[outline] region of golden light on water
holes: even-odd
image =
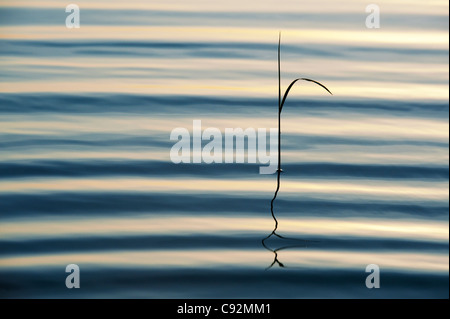
[[[34,180],[0,182],[0,191],[4,193],[15,192],[39,192],[72,191],[90,191],[151,192],[183,192],[188,193],[201,192],[214,194],[227,193],[248,193],[263,192],[268,194],[273,192],[273,181],[265,180],[241,180],[213,179],[196,179],[194,183],[188,183],[184,180],[176,179],[114,178],[94,179],[90,178],[82,179],[57,179],[48,178],[43,181]],[[414,186],[408,186],[394,181],[387,186],[385,182],[362,182],[356,181],[337,182],[332,180],[314,181],[300,181],[285,179],[282,184],[282,190],[287,194],[330,194],[347,195],[354,198],[360,196],[367,198],[375,198],[388,197],[392,200],[405,199],[421,199],[448,200],[449,196],[448,192],[449,186],[448,182],[416,182]]]
[[[13,240],[19,238],[54,238],[60,236],[68,237],[77,236],[90,236],[99,237],[103,236],[154,235],[170,233],[179,235],[186,234],[234,234],[238,235],[245,234],[264,233],[273,226],[273,221],[267,218],[247,217],[236,216],[228,217],[215,216],[214,214],[206,214],[200,217],[188,217],[166,213],[161,217],[136,216],[130,213],[129,218],[93,218],[79,219],[63,218],[45,221],[22,220],[2,223],[0,238]],[[345,218],[346,219],[319,217],[315,218],[299,216],[295,218],[284,218],[280,226],[280,231],[300,238],[317,234],[334,237],[345,236],[365,236],[369,238],[384,238],[413,239],[420,238],[430,240],[449,240],[448,225],[437,221],[401,220],[371,219]]]
[[[122,252],[70,254],[45,255],[37,257],[32,256],[24,257],[13,257],[0,260],[0,269],[49,266],[58,267],[69,264],[74,260],[84,267],[100,266],[104,269],[123,267],[163,267],[167,269],[181,267],[195,267],[207,265],[207,268],[213,268],[232,267],[238,264],[242,267],[251,267],[257,264],[271,263],[271,256],[264,251],[231,251],[227,250],[217,251],[204,250],[178,251],[144,251],[135,252]],[[445,262],[445,256],[437,254],[429,254],[425,256],[414,253],[385,253],[381,252],[371,253],[360,252],[356,253],[337,251],[318,251],[310,249],[282,252],[283,259],[293,267],[305,270],[309,268],[324,269],[335,269],[359,269],[368,264],[375,262],[383,267],[386,271],[395,270],[399,271],[406,268],[410,271],[417,271],[437,273],[448,272],[448,266]]]

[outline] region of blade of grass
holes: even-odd
[[[311,79],[305,78],[298,78],[291,82],[291,83],[288,87],[283,97],[282,101],[280,105],[280,112],[281,112],[284,105],[286,99],[291,89],[296,82],[301,80],[306,81],[312,82],[320,86],[326,90],[329,94],[333,95],[331,91],[325,86],[319,82]]]
[[[278,221],[274,213],[274,202],[277,197],[278,193],[280,189],[280,175],[282,171],[281,168],[281,112],[287,97],[294,84],[300,81],[306,81],[314,83],[320,86],[326,90],[329,94],[333,95],[331,91],[325,86],[319,82],[308,78],[298,78],[291,82],[284,94],[283,99],[281,99],[281,60],[280,56],[281,46],[281,32],[279,33],[278,52],[278,158],[277,181],[277,186],[273,197],[271,201],[271,212],[273,219],[275,223],[273,231],[267,237],[262,240],[262,243],[265,248],[270,250],[275,253],[275,257],[274,261],[266,270],[272,267],[277,262],[281,267],[285,267],[282,263],[278,261],[277,256],[276,250],[272,250],[265,245],[265,241],[272,236],[276,236],[282,239],[289,239],[276,233],[278,226]]]

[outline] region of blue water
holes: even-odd
[[[381,30],[369,30],[364,27],[364,5],[360,13],[351,6],[334,13],[313,5],[296,7],[292,12],[284,7],[285,0],[277,8],[269,6],[237,12],[233,4],[203,8],[197,0],[188,11],[179,1],[170,1],[175,7],[160,8],[131,1],[126,9],[100,8],[97,2],[81,2],[81,29],[66,30],[64,8],[56,2],[30,8],[4,3],[0,4],[0,298],[449,298],[449,259],[448,10],[416,4],[405,13],[386,6]],[[281,188],[273,207],[283,238],[272,237],[261,243],[275,228],[269,205],[276,187],[276,175],[259,175],[260,163],[173,164],[168,153],[175,142],[169,139],[172,129],[182,126],[192,132],[192,120],[202,120],[202,128],[277,128],[277,30],[284,30],[282,46],[282,88],[297,76],[311,77],[327,85],[335,95],[331,96],[304,82],[290,94],[282,113],[282,163]],[[66,265],[77,264],[81,272],[81,289],[66,289]],[[369,290],[365,284],[367,264],[379,265],[381,288]]]

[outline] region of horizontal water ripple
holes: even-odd
[[[212,212],[208,215],[180,215],[167,213],[163,215],[140,215],[126,214],[119,216],[107,216],[97,217],[93,216],[47,217],[43,216],[37,221],[32,218],[23,218],[19,217],[2,222],[2,231],[0,235],[0,239],[16,240],[77,237],[89,236],[108,237],[115,236],[176,234],[181,235],[207,234],[240,236],[244,237],[253,234],[264,236],[273,224],[273,220],[265,216],[228,216]],[[448,221],[432,220],[414,218],[390,219],[388,215],[384,218],[370,218],[362,216],[358,218],[326,217],[319,216],[307,217],[298,215],[280,218],[278,232],[286,237],[305,239],[318,236],[341,237],[352,237],[383,238],[416,240],[448,242]]]
[[[176,268],[181,266],[188,269],[200,267],[205,268],[223,268],[227,267],[252,268],[270,260],[271,252],[261,250],[203,250],[133,251],[127,251],[95,252],[79,254],[47,254],[40,256],[30,256],[10,257],[1,259],[0,269],[10,269],[12,265],[17,265],[17,268],[42,267],[55,266],[65,264],[70,264],[70,260],[76,260],[85,267],[97,267],[102,266],[106,268],[131,267],[141,268],[158,267]],[[409,272],[418,272],[443,273],[448,275],[448,265],[445,261],[445,254],[423,254],[411,252],[374,252],[370,253],[347,251],[318,251],[304,247],[294,250],[279,252],[285,262],[293,268],[300,269],[357,269],[371,260],[379,264],[383,264],[385,270],[401,270]],[[342,257],[347,257],[344,261]]]
[[[332,27],[351,28],[360,21],[360,14],[342,12],[334,13],[323,12],[319,13],[307,12],[291,12],[287,10],[276,14],[269,12],[241,12],[235,11],[231,12],[221,11],[193,11],[165,10],[142,10],[123,9],[117,10],[106,8],[102,10],[83,7],[83,25],[121,25],[125,26],[136,25],[170,25],[181,26],[192,25],[219,26],[229,23],[240,27],[253,26],[265,27],[267,20],[275,21],[280,28],[303,28],[321,23],[322,27]],[[60,25],[61,8],[29,8],[9,6],[2,8],[0,16],[1,25]],[[426,14],[398,13],[384,13],[383,18],[385,23],[392,28],[401,29],[406,23],[419,29],[438,30],[448,25],[448,20],[444,14]]]
[[[27,177],[76,177],[99,176],[149,176],[208,177],[213,178],[226,176],[231,179],[239,176],[247,178],[258,175],[260,164],[176,164],[168,162],[150,161],[103,161],[99,160],[79,161],[48,161],[6,162],[0,162],[0,176],[9,179]],[[376,179],[423,179],[448,180],[449,172],[449,167],[436,167],[396,165],[366,165],[331,163],[312,163],[294,164],[283,164],[283,170],[292,177],[324,177],[329,178],[334,177],[353,178],[358,177]]]
[[[0,159],[3,163],[8,164],[8,157],[12,155],[18,160],[14,163],[29,165],[34,162],[38,163],[58,159],[53,155],[42,151],[42,148],[54,151],[79,151],[78,156],[71,156],[75,163],[108,161],[112,154],[117,154],[116,163],[118,158],[125,162],[132,162],[130,158],[123,157],[123,151],[127,150],[135,155],[135,161],[140,162],[136,147],[140,147],[145,149],[168,153],[175,143],[169,140],[169,134],[162,132],[150,135],[128,134],[111,134],[98,132],[87,134],[65,134],[61,136],[54,136],[57,134],[21,134],[15,133],[3,134],[0,138]],[[445,162],[445,152],[448,148],[449,142],[432,140],[390,139],[373,139],[369,137],[340,137],[313,135],[294,134],[284,133],[282,139],[284,153],[301,150],[303,154],[302,158],[297,158],[296,162],[301,161],[306,164],[308,160],[305,151],[310,150],[319,150],[324,147],[328,147],[329,152],[333,151],[342,154],[349,152],[354,156],[356,150],[364,150],[367,156],[369,147],[379,149],[383,146],[385,151],[390,147],[402,147],[404,151],[408,151],[414,154],[418,149],[432,153],[441,152],[443,162]],[[398,166],[415,167],[406,162],[402,165],[385,162],[385,166]],[[88,153],[96,153],[98,158],[87,157]],[[222,146],[226,145],[225,136],[221,135]],[[36,159],[31,160],[32,151],[35,152]],[[209,141],[202,141],[203,148]],[[108,148],[108,152],[101,152],[103,148]],[[440,166],[435,164],[430,167],[437,168]],[[365,162],[360,162],[353,165],[361,165]],[[292,159],[287,161],[292,165]],[[335,162],[339,162],[337,157]],[[427,167],[427,163],[422,163]],[[24,154],[21,158],[20,153]],[[407,161],[408,157],[403,159]],[[238,167],[240,164],[235,163]]]
[[[0,194],[0,219],[5,220],[21,217],[46,216],[76,216],[81,217],[108,216],[119,216],[125,213],[129,214],[158,215],[168,213],[175,213],[189,216],[193,214],[200,215],[208,215],[213,212],[229,216],[238,215],[258,216],[263,217],[268,215],[270,199],[264,196],[247,195],[235,196],[231,194],[189,194],[175,193],[171,194],[154,192],[150,193],[88,193],[81,191],[79,192],[55,192],[48,194]],[[387,201],[373,201],[355,200],[351,201],[309,198],[303,195],[296,198],[281,196],[277,204],[279,214],[298,216],[325,216],[381,218],[389,216],[393,219],[404,217],[412,217],[437,220],[448,220],[448,204],[438,203],[431,201],[410,201],[406,203]]]
[[[207,250],[211,249],[222,250],[232,249],[241,250],[256,250],[261,248],[261,241],[264,235],[233,236],[217,235],[199,235],[179,236],[175,234],[164,234],[166,235],[113,236],[65,238],[61,236],[56,239],[30,239],[0,240],[0,256],[6,257],[56,253],[70,253],[114,251],[137,251],[141,250],[164,251],[184,249],[188,252],[191,248],[195,250],[203,249]],[[369,250],[373,252],[382,251],[386,252],[391,251],[425,253],[446,253],[449,248],[448,242],[440,242],[420,240],[411,240],[383,238],[357,237],[329,237],[316,235],[307,237],[302,240],[286,240],[270,245],[274,247],[305,247],[314,250],[363,251]]]
[[[83,271],[83,289],[70,290],[61,284],[65,278],[64,267],[58,266],[32,269],[0,270],[0,296],[11,298],[17,297],[22,298],[30,297],[35,298],[175,298],[254,298],[255,288],[269,298],[354,298],[357,294],[358,298],[448,298],[448,274],[436,273],[416,273],[386,270],[383,274],[384,281],[390,289],[367,289],[363,283],[364,275],[360,270],[338,269],[319,270],[315,269],[290,269],[266,271],[260,268],[246,268],[228,267],[212,269],[206,268],[189,269],[181,267],[172,269],[162,267],[149,269],[126,267],[118,269],[107,269],[103,267],[89,268]]]
[[[248,97],[244,98],[232,97],[177,96],[126,94],[84,94],[80,95],[64,94],[49,94],[43,93],[39,94],[27,93],[22,94],[2,93],[0,97],[0,113],[25,114],[33,113],[78,114],[107,113],[144,114],[167,114],[173,115],[202,113],[206,115],[235,113],[241,115],[254,114],[256,110],[270,116],[276,116],[276,98],[266,98]],[[381,100],[367,99],[363,100],[355,99],[340,100],[339,102],[323,100],[301,99],[292,96],[289,107],[297,110],[304,114],[310,114],[320,110],[339,113],[351,111],[366,114],[380,114],[380,112],[400,116],[411,115],[423,117],[433,117],[440,118],[449,115],[449,105],[444,101],[422,101]]]
[[[257,194],[268,196],[273,192],[274,185],[273,178],[269,180],[267,175],[260,175],[256,178],[235,180],[225,179],[204,179],[197,178],[194,184],[183,178],[157,178],[125,177],[115,178],[111,177],[93,178],[52,178],[40,179],[36,178],[22,179],[17,179],[10,181],[0,181],[0,191],[5,194],[22,193],[48,193],[60,191],[124,192],[128,193],[163,192],[169,193],[180,192],[187,194],[244,194],[248,195]],[[448,201],[448,192],[449,184],[445,181],[421,181],[407,182],[399,180],[393,180],[388,183],[381,180],[347,179],[341,181],[334,179],[313,179],[309,180],[285,177],[283,183],[283,194],[291,196],[310,195],[329,198],[340,197],[348,200],[354,199],[374,200],[387,199],[394,201],[411,200],[433,200],[439,202]]]
[[[0,39],[0,52],[1,56],[38,57],[48,57],[57,56],[72,57],[89,56],[94,57],[98,56],[103,58],[117,56],[128,58],[135,57],[156,58],[165,58],[169,55],[172,59],[201,58],[209,58],[230,60],[237,59],[269,61],[276,57],[271,55],[276,49],[276,44],[235,42],[175,42],[137,41],[91,41],[87,40],[69,41],[59,40],[55,41],[41,40],[10,40]],[[340,45],[341,44],[314,44],[306,46],[289,44],[283,45],[283,51],[288,60],[294,52],[296,56],[301,55],[305,58],[329,58],[356,61],[388,61],[393,58],[402,58],[402,63],[409,61],[416,61],[420,58],[421,62],[436,63],[444,63],[448,62],[447,50],[434,48],[425,49],[419,48],[406,48],[389,46],[383,47],[379,46],[373,51],[361,46]],[[30,48],[32,48],[32,56],[30,52]]]

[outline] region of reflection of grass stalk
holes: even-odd
[[[281,100],[281,82],[280,59],[281,33],[279,34],[278,53],[278,158],[277,181],[277,187],[273,198],[271,202],[271,213],[273,218],[275,222],[275,226],[273,231],[271,235],[275,235],[279,237],[283,237],[275,233],[278,227],[278,222],[274,214],[273,208],[273,204],[277,196],[278,192],[280,188],[280,175],[282,171],[281,168],[281,112],[287,97],[291,89],[295,83],[301,80],[315,83],[325,89],[328,93],[333,94],[325,86],[318,82],[314,80],[306,78],[298,78],[291,82],[284,94],[283,98]]]

